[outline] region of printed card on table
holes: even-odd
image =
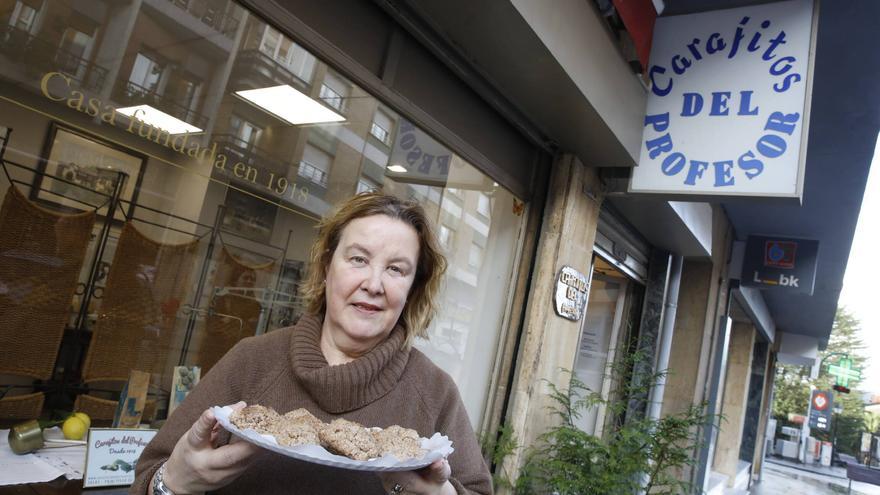
[[[130,485],[134,480],[136,464],[146,446],[155,435],[158,430],[134,429],[92,428],[89,432],[85,470],[83,480],[83,487],[114,486]]]

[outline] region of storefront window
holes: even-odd
[[[4,174],[0,175],[0,315],[0,347],[16,349],[0,357],[0,384],[16,385],[0,402],[0,415],[29,418],[50,407],[76,407],[103,421],[112,416],[118,391],[132,369],[152,374],[148,415],[163,416],[176,365],[199,366],[204,374],[240,339],[292,324],[304,309],[297,289],[303,278],[316,224],[338,203],[358,192],[378,190],[419,201],[434,220],[450,263],[437,317],[429,330],[431,340],[416,345],[457,380],[473,422],[478,423],[486,400],[523,220],[521,204],[510,192],[441,143],[324,64],[290,38],[233,2],[43,2],[27,0],[0,5],[0,25],[7,26],[0,48],[0,127]]]
[[[631,287],[636,284],[601,257],[595,255],[586,312],[583,321],[580,341],[573,374],[591,391],[598,393],[607,401],[612,388],[612,377],[609,372],[609,364],[614,362],[616,350],[626,337],[625,327],[633,325],[628,305],[634,304],[632,294],[642,287]],[[584,411],[576,421],[576,426],[588,433],[601,435],[606,408],[600,405]]]

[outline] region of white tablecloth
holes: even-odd
[[[42,449],[32,454],[18,455],[12,452],[8,444],[8,438],[9,430],[0,430],[0,486],[51,481],[61,476],[65,476],[69,479],[81,479],[85,463],[85,457],[86,449],[84,445],[71,447],[48,449]],[[58,427],[44,431],[44,438],[63,438]]]

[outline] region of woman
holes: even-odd
[[[242,494],[294,493],[299,494],[435,494],[492,493],[491,480],[460,397],[451,378],[411,345],[415,337],[425,337],[446,264],[424,211],[417,204],[379,193],[365,193],[352,198],[319,225],[319,235],[312,249],[310,271],[304,288],[309,310],[295,326],[243,340],[221,359],[175,412],[141,455],[131,493],[197,493],[207,491]],[[249,403],[270,406],[282,413],[302,406],[326,422],[341,416],[368,426],[386,427],[395,424],[417,430],[424,437],[439,431],[452,439],[455,453],[416,472],[372,473],[337,469],[291,459],[230,438],[211,414],[210,406],[234,403],[237,409]]]

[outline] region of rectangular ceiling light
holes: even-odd
[[[346,121],[344,117],[289,85],[280,85],[280,86],[238,91],[234,92],[237,96],[290,124],[295,125],[339,122]]]
[[[120,108],[115,111],[127,116],[141,121],[158,129],[166,131],[170,134],[196,133],[203,132],[203,129],[194,126],[148,105],[139,105],[130,107]]]
[[[399,173],[406,173],[408,169],[400,165],[396,164],[388,167],[388,170],[392,172]]]

